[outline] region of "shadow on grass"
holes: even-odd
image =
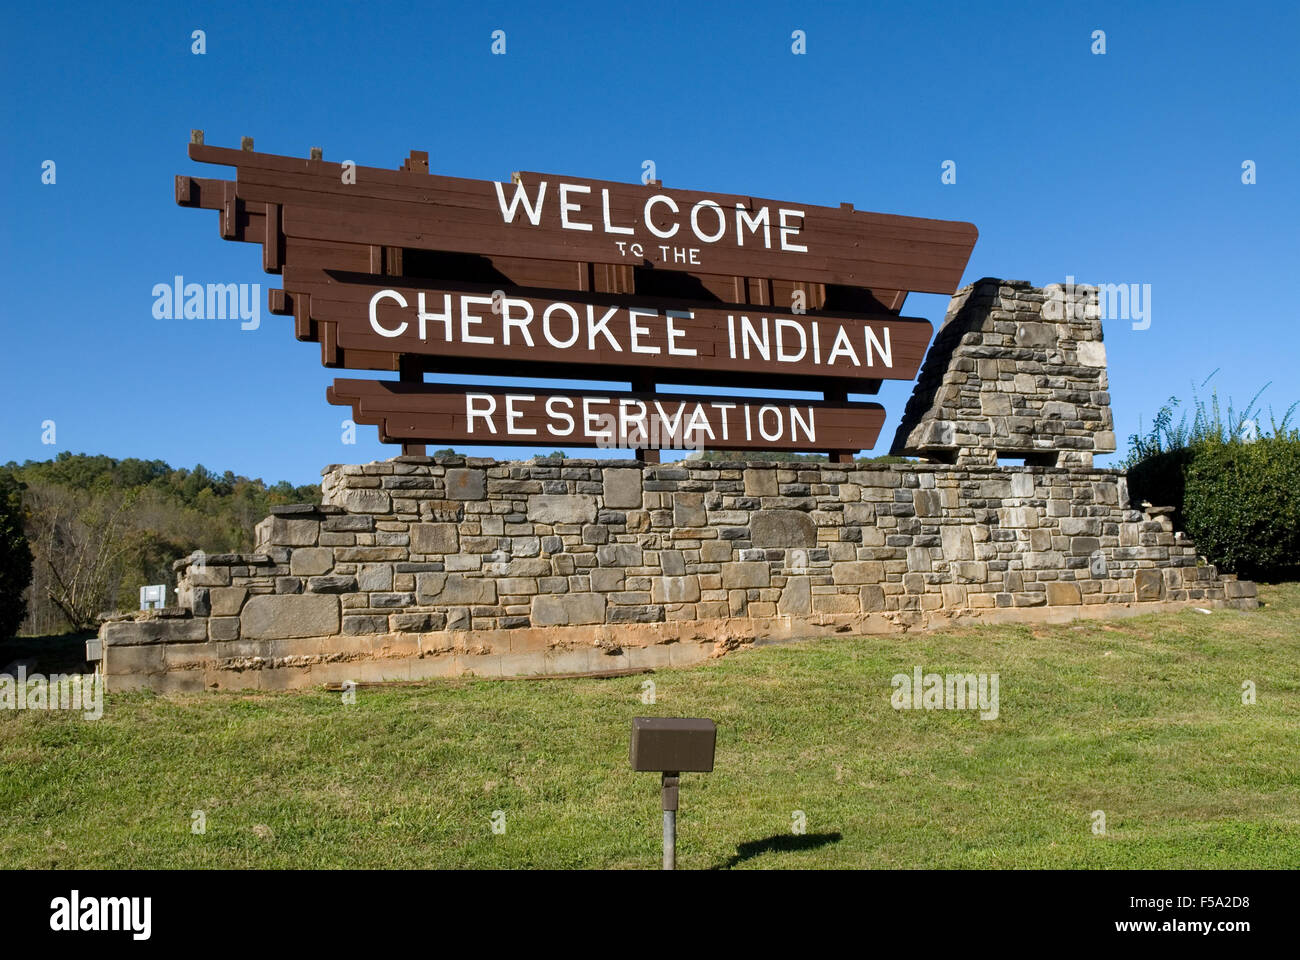
[[[779,834],[761,840],[745,842],[737,846],[737,853],[726,861],[711,868],[715,870],[730,869],[746,861],[767,853],[804,851],[814,849],[841,841],[842,835],[838,832],[831,833],[798,835],[790,834]]]

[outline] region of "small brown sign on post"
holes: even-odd
[[[432,176],[426,154],[416,151],[397,171],[326,162],[317,149],[303,159],[208,146],[199,132],[188,147],[192,160],[236,167],[235,181],[177,176],[177,203],[219,211],[221,237],[262,244],[264,270],[285,275],[283,290],[271,290],[270,311],[293,316],[296,337],[319,344],[325,366],[399,372],[399,381],[336,380],[328,399],[353,406],[356,422],[379,424],[381,439],[419,453],[423,443],[553,444],[634,447],[649,460],[659,447],[828,451],[840,461],[873,444],[884,417],[879,405],[847,402],[849,394],[875,394],[882,379],[913,379],[933,331],[928,321],[898,316],[909,290],[950,294],[956,289],[977,235],[973,225],[750,197],[545,174],[517,173],[508,182]],[[423,373],[445,371],[628,382],[634,392],[510,391],[424,384]],[[743,397],[672,397],[654,393],[656,382],[816,390],[823,401],[772,401]]]

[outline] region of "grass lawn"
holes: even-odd
[[[99,721],[61,713],[0,712],[0,867],[487,867],[656,868],[661,840],[657,776],[628,770],[629,721],[636,715],[708,716],[720,725],[715,773],[683,775],[678,854],[679,868],[1006,868],[1300,867],[1300,583],[1263,588],[1259,612],[1189,613],[1049,627],[979,627],[899,637],[835,637],[743,652],[699,666],[619,679],[517,681],[453,680],[381,690],[361,688],[355,706],[328,692],[111,696]],[[890,678],[918,665],[928,672],[999,673],[1000,717],[984,722],[974,712],[892,710]],[[1241,703],[1245,680],[1257,684],[1257,704]],[[641,703],[642,682],[656,685],[657,704]],[[1105,835],[1094,835],[1091,813],[1105,811]],[[202,810],[207,832],[191,833],[192,812]],[[805,813],[806,833],[791,833],[794,811]],[[504,810],[506,832],[493,833],[492,815]]]

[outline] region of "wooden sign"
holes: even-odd
[[[418,454],[424,442],[635,447],[646,460],[660,447],[828,451],[841,462],[874,443],[884,417],[879,405],[848,403],[848,394],[875,393],[882,380],[914,378],[933,330],[927,321],[897,315],[909,291],[953,293],[978,235],[973,225],[729,194],[523,172],[504,180],[474,180],[429,174],[427,154],[414,151],[397,171],[326,162],[316,149],[308,159],[257,153],[247,137],[241,150],[208,147],[196,130],[188,152],[194,160],[236,167],[235,181],[177,176],[177,203],[217,211],[222,238],[261,244],[264,270],[284,275],[283,289],[269,291],[271,313],[292,315],[295,336],[319,344],[324,366],[400,372],[400,381],[338,380],[329,401],[353,406],[356,422],[379,424],[382,439]],[[627,382],[635,392],[523,391],[423,384],[423,373],[446,371]],[[817,402],[655,395],[657,382],[815,390],[825,397]]]
[[[933,332],[929,321],[884,315],[875,317],[793,313],[765,307],[717,307],[688,302],[583,294],[564,297],[471,284],[419,287],[397,284],[380,287],[372,283],[322,286],[311,298],[313,318],[335,324],[334,335],[341,349],[456,358],[487,358],[514,362],[582,364],[659,370],[659,378],[692,383],[692,373],[723,371],[792,377],[859,379],[913,379]]]
[[[641,265],[672,271],[686,271],[950,294],[956,289],[978,232],[972,224],[856,211],[850,206],[830,207],[725,194],[534,173],[516,173],[510,182],[474,180],[365,167],[343,168],[341,164],[190,144],[190,158],[239,168],[233,195],[246,203],[278,205],[284,235],[311,240],[347,239],[359,244],[555,260]]]
[[[378,425],[384,442],[420,443],[453,442],[470,444],[665,449],[856,450],[874,445],[884,419],[884,408],[877,404],[773,399],[750,397],[575,391],[556,393],[488,387],[339,379],[326,391],[329,403],[352,406],[354,422]]]

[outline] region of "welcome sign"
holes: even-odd
[[[293,316],[296,337],[319,344],[325,366],[398,372],[399,380],[338,380],[326,398],[352,407],[355,422],[379,425],[381,438],[417,453],[422,443],[551,443],[634,448],[647,460],[660,448],[822,450],[841,461],[874,444],[884,417],[879,405],[848,401],[848,394],[875,394],[882,380],[914,378],[933,332],[928,321],[898,315],[908,291],[953,293],[977,236],[973,225],[750,197],[533,173],[517,173],[508,181],[460,179],[429,174],[426,154],[413,152],[398,171],[290,157],[206,146],[197,130],[189,148],[192,159],[236,167],[235,181],[176,177],[176,199],[180,205],[219,210],[222,237],[262,244],[264,269],[285,276],[283,289],[270,291],[269,311]],[[629,391],[504,391],[423,383],[425,372],[450,372],[629,382]],[[751,397],[683,398],[656,394],[658,382],[818,390],[824,399],[813,403],[757,400]]]

